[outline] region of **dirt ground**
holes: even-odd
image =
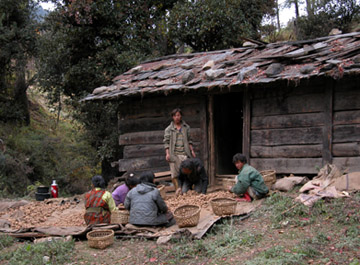
[[[294,202],[294,198],[298,195],[297,190],[290,193],[282,193],[278,192],[265,199],[262,205],[258,208],[246,219],[242,220],[238,217],[224,218],[214,225],[202,239],[194,240],[184,237],[175,239],[163,245],[158,245],[155,240],[128,238],[116,238],[114,244],[103,250],[89,248],[86,240],[76,240],[74,249],[69,253],[71,260],[68,264],[184,264],[327,264],[343,264],[360,265],[360,192],[354,193],[348,198],[322,200],[317,202],[312,208]],[[24,244],[19,242],[9,248],[10,251]]]
[[[325,201],[321,201],[315,205],[313,209],[298,207],[294,208],[295,213],[288,212],[281,218],[274,218],[274,214],[279,214],[290,208],[280,200],[289,196],[281,194],[277,203],[275,199],[269,199],[248,218],[242,221],[237,218],[229,218],[215,225],[203,239],[194,241],[185,238],[172,241],[164,245],[157,245],[155,241],[143,239],[116,239],[113,245],[104,250],[98,250],[89,248],[86,241],[80,241],[76,242],[75,250],[72,264],[177,264],[181,263],[190,264],[327,264],[360,264],[360,192],[348,198]],[[295,198],[295,193],[289,195]],[[291,203],[292,199],[286,201]]]

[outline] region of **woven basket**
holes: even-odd
[[[113,244],[114,240],[114,231],[112,230],[93,230],[95,231],[88,232],[86,236],[88,240],[88,243],[89,247],[101,249],[103,249]]]
[[[231,186],[231,187],[235,185],[236,183],[235,179],[232,179],[228,178],[226,179],[222,179],[222,183],[223,189],[224,187],[227,191],[228,189],[228,187]]]
[[[237,202],[235,199],[229,198],[215,198],[211,200],[210,199],[210,203],[213,211],[215,215],[219,216],[230,215],[234,214],[236,209]]]
[[[129,221],[129,211],[127,210],[119,210],[111,213],[111,223],[114,224],[127,224]]]
[[[268,188],[271,189],[272,185],[276,182],[276,171],[274,170],[263,170],[265,171],[260,171],[260,173],[263,177],[265,183]]]
[[[200,215],[200,210],[201,210],[200,206],[194,205],[184,205],[175,209],[174,214],[175,219],[177,224],[179,228],[186,227],[192,227],[197,225],[199,221]]]
[[[158,185],[157,188],[159,191],[161,196],[165,201],[166,197],[166,194],[165,185]]]

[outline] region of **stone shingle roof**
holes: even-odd
[[[225,50],[187,54],[177,54],[151,60],[143,63],[114,78],[112,85],[97,88],[82,100],[99,100],[104,99],[108,100],[126,97],[141,96],[146,94],[163,93],[168,94],[174,91],[190,91],[204,88],[208,91],[214,88],[232,87],[253,84],[270,83],[279,80],[293,80],[297,81],[314,76],[328,75],[336,79],[349,74],[360,74],[360,32],[351,33],[320,38],[306,41],[273,43],[265,45],[257,45],[249,47],[236,48]]]

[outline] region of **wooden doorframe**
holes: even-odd
[[[212,185],[216,184],[216,168],[215,147],[215,142],[214,121],[214,117],[213,113],[214,109],[214,95],[208,95],[207,105],[208,121],[208,153],[209,151],[208,160],[208,172],[210,185]]]
[[[243,98],[243,147],[242,153],[246,156],[247,160],[247,161],[250,165],[250,143],[251,123],[251,100],[250,93],[248,88],[247,87],[244,91]]]

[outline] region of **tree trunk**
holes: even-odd
[[[22,117],[21,117],[27,126],[28,125],[30,124],[30,118],[29,105],[27,95],[27,86],[25,78],[25,76],[26,60],[18,59],[16,62],[16,77],[14,95],[14,104],[18,106],[20,112]]]
[[[294,23],[295,33],[296,38],[299,39],[298,21],[299,17],[299,9],[298,0],[294,0],[294,2],[293,2],[295,6],[295,17],[296,15]]]
[[[280,17],[279,15],[280,9],[279,5],[278,0],[276,0],[276,10],[277,26],[279,32],[281,29],[280,21]]]
[[[295,10],[296,20],[298,20],[299,16],[299,9],[298,0],[294,0]]]
[[[306,7],[308,16],[310,17],[314,16],[314,0],[306,0]]]

